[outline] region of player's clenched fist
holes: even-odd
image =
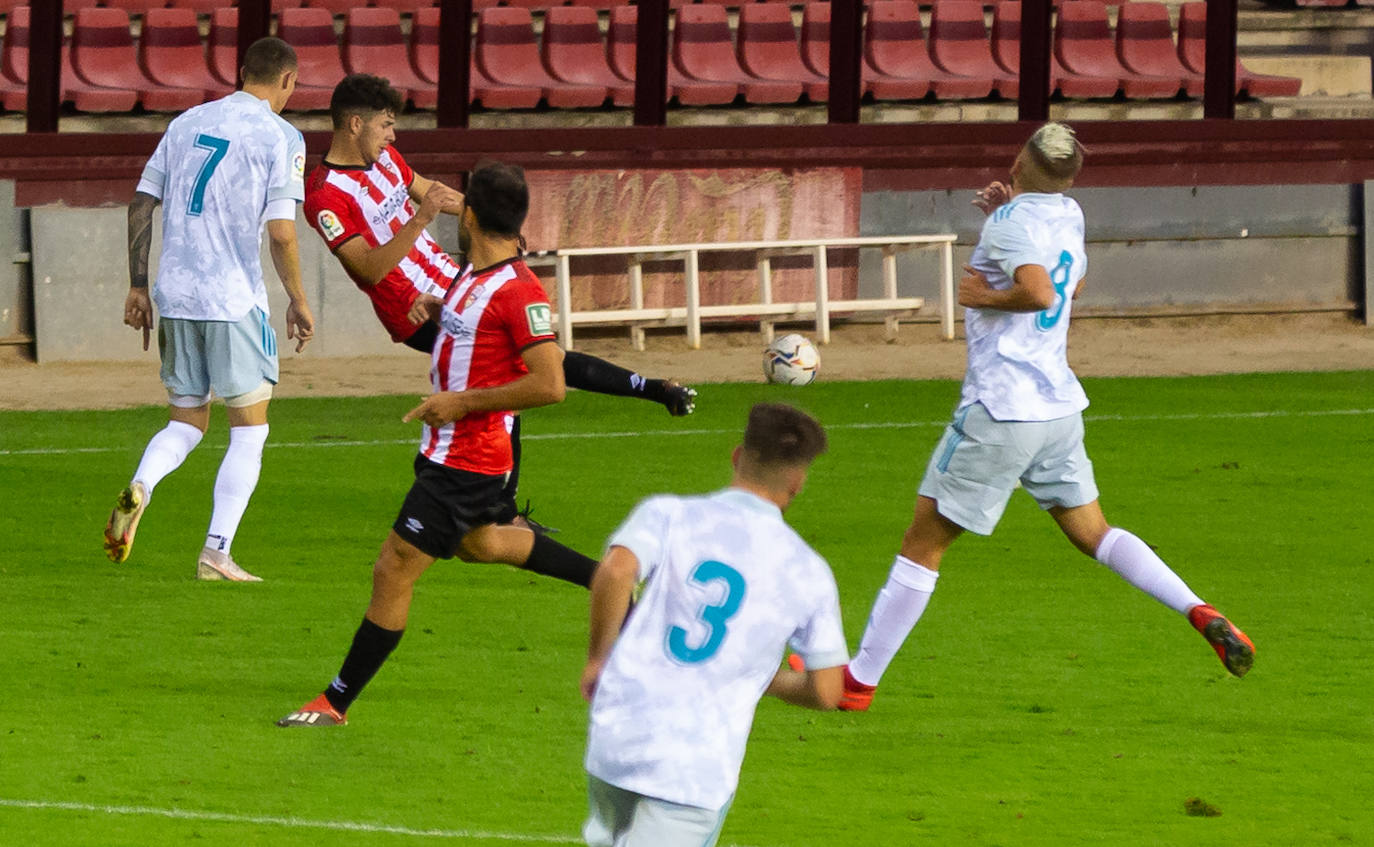
[[[404,422],[419,420],[432,427],[439,427],[459,419],[467,415],[466,400],[462,392],[447,391],[435,393],[427,398],[403,417]]]

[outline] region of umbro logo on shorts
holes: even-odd
[[[418,533],[423,531],[424,527],[421,521],[415,518],[411,517],[406,519],[405,526],[412,532]]]

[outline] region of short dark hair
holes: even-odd
[[[826,433],[817,421],[799,409],[785,404],[759,403],[751,408],[744,436],[743,448],[753,461],[764,466],[806,466],[828,449]]]
[[[472,210],[481,229],[490,234],[510,237],[519,236],[529,208],[529,193],[523,168],[517,165],[491,161],[479,162],[468,177],[465,195],[466,207]]]
[[[400,113],[404,106],[404,98],[384,77],[364,73],[355,73],[347,76],[336,85],[331,97],[330,108],[333,127],[338,130],[344,126],[351,115],[369,116],[381,112],[388,112],[394,115]]]
[[[298,69],[298,60],[295,50],[283,40],[273,37],[263,37],[252,43],[244,53],[242,73],[244,83],[253,84],[269,84],[276,83],[283,73]]]

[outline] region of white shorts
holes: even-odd
[[[715,847],[731,802],[716,810],[672,803],[624,790],[588,774],[589,794],[589,816],[583,828],[583,837],[588,847]]]
[[[937,501],[939,513],[964,529],[980,535],[992,534],[1018,481],[1042,508],[1082,506],[1099,498],[1092,471],[1083,443],[1084,426],[1080,413],[1044,422],[995,421],[983,405],[975,403],[958,410],[931,458],[918,492]]]
[[[276,335],[262,311],[256,308],[238,322],[162,318],[158,324],[158,342],[162,361],[161,378],[170,396],[203,397],[213,394],[222,398],[232,398],[257,389],[265,382],[275,384],[279,376]]]

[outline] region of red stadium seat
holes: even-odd
[[[105,7],[124,10],[131,15],[142,15],[151,10],[165,8],[168,0],[103,0],[101,4]],[[94,2],[88,3],[73,3],[68,0],[64,4],[64,11],[68,12],[78,10],[84,6],[95,6]]]
[[[990,77],[997,92],[1002,97],[1014,99],[1018,96],[1018,72],[1010,73],[997,65],[991,50],[981,0],[938,0],[932,8],[930,23],[930,54],[936,65],[946,72],[972,77]]]
[[[408,14],[412,14],[421,8],[432,7],[436,5],[436,0],[372,0],[372,5],[376,7],[394,9],[399,13]]]
[[[1061,4],[1054,36],[1054,52],[1064,67],[1072,73],[1088,76],[1118,79],[1125,97],[1136,99],[1161,99],[1174,97],[1182,87],[1182,77],[1158,77],[1138,74],[1125,67],[1118,58],[1104,3],[1099,0],[1066,0]]]
[[[182,111],[205,101],[208,95],[204,88],[164,87],[149,79],[140,69],[132,39],[128,14],[121,9],[101,8],[85,8],[77,10],[73,27],[70,52],[73,69],[84,82],[104,88],[123,89],[136,93],[138,102],[149,111]]]
[[[609,94],[607,86],[564,82],[550,75],[542,63],[529,10],[524,8],[498,7],[479,11],[473,58],[477,67],[490,80],[506,84],[540,88],[549,105],[556,108],[596,107],[605,102]]]
[[[1201,0],[1195,0],[1181,5],[1178,32],[1178,50],[1180,58],[1190,70],[1201,74],[1205,69],[1206,37],[1206,3]],[[1301,78],[1254,73],[1246,70],[1238,59],[1236,70],[1236,91],[1254,97],[1286,97],[1297,96],[1300,92],[1302,82]]]
[[[293,9],[300,8],[303,4],[305,0],[271,0],[270,6],[270,10],[275,13],[288,9]],[[237,3],[237,0],[232,0],[232,2]]]
[[[600,31],[597,12],[589,7],[560,6],[548,8],[545,14],[542,53],[544,63],[552,75],[565,82],[603,86],[610,91],[612,101],[616,106],[627,107],[634,105],[634,85],[616,76],[609,66],[606,49]]]
[[[317,8],[284,9],[279,16],[277,36],[292,46],[297,53],[299,72],[297,87],[288,105],[291,110],[320,110],[328,108],[334,86],[346,75],[335,33],[332,14],[328,10]]]
[[[672,59],[685,76],[693,79],[716,82],[733,83],[739,85],[747,102],[758,104],[775,103],[795,103],[801,96],[804,87],[800,81],[766,80],[752,76],[742,69],[736,56],[725,7],[718,5],[691,5],[679,8],[673,33]]]
[[[469,102],[493,109],[535,109],[543,95],[542,88],[536,87],[501,84],[490,79],[471,61],[469,73]],[[436,8],[420,8],[414,15],[411,32],[411,57],[414,68],[422,79],[437,82],[439,65],[439,30],[440,10]]]
[[[801,42],[803,60],[808,68],[824,77],[829,77],[829,36],[831,16],[829,2],[811,2],[804,5]],[[866,57],[861,59],[862,94],[881,101],[920,100],[929,93],[929,83],[925,81],[890,77],[874,70]]]
[[[4,109],[11,111],[26,111],[30,28],[30,10],[28,6],[17,6],[7,16],[2,48],[0,52],[3,72],[13,85],[0,86]],[[60,97],[63,103],[71,103],[80,112],[128,112],[136,107],[138,95],[134,91],[98,87],[86,83],[79,79],[72,67],[69,48],[62,48],[61,65]]]
[[[226,0],[170,0],[169,7],[175,9],[189,9],[201,14],[208,14],[212,13],[214,9],[222,7],[226,5]]]
[[[1150,0],[1134,0],[1120,5],[1117,22],[1117,53],[1124,66],[1136,73],[1154,76],[1180,78],[1188,95],[1192,97],[1201,97],[1203,92],[1203,76],[1186,68],[1179,58],[1167,7],[1161,2]]]
[[[828,79],[807,68],[802,59],[790,6],[783,2],[746,3],[740,6],[737,30],[738,52],[741,66],[748,73],[757,77],[801,82],[808,98],[815,103],[824,102],[828,96]]]
[[[610,65],[617,75],[632,82],[635,78],[637,47],[637,8],[632,6],[618,6],[611,9],[607,43]],[[732,103],[740,93],[739,83],[702,81],[686,78],[670,59],[667,64],[666,99],[670,101],[675,98],[680,105],[689,106],[722,105]]]
[[[1019,0],[1002,0],[995,6],[992,33],[993,54],[1000,66],[1008,72],[1019,75],[1021,5]],[[1065,97],[1076,99],[1113,97],[1119,89],[1119,80],[1114,77],[1093,77],[1068,72],[1052,52],[1051,57],[1051,86]]]
[[[975,99],[989,97],[993,88],[992,76],[971,77],[942,71],[932,61],[925,44],[919,11],[915,0],[875,0],[870,7],[864,35],[865,55],[874,68],[885,75],[928,82],[937,99]]]
[[[236,8],[220,7],[212,12],[208,39],[209,65],[212,72],[219,81],[236,88],[239,82],[239,69],[237,65],[237,36],[238,12]]]
[[[368,0],[305,0],[305,6],[309,8],[317,8],[326,10],[335,15],[343,15],[355,7],[364,7],[368,4]]]
[[[148,11],[144,18],[140,41],[140,58],[143,69],[154,82],[164,86],[203,90],[207,99],[222,97],[232,92],[233,88],[215,78],[207,64],[205,48],[201,41],[196,11],[189,9],[157,9]]]
[[[347,14],[343,38],[345,66],[351,73],[366,72],[384,77],[419,109],[434,109],[437,105],[437,86],[420,78],[410,65],[397,11],[389,8],[353,8]]]

